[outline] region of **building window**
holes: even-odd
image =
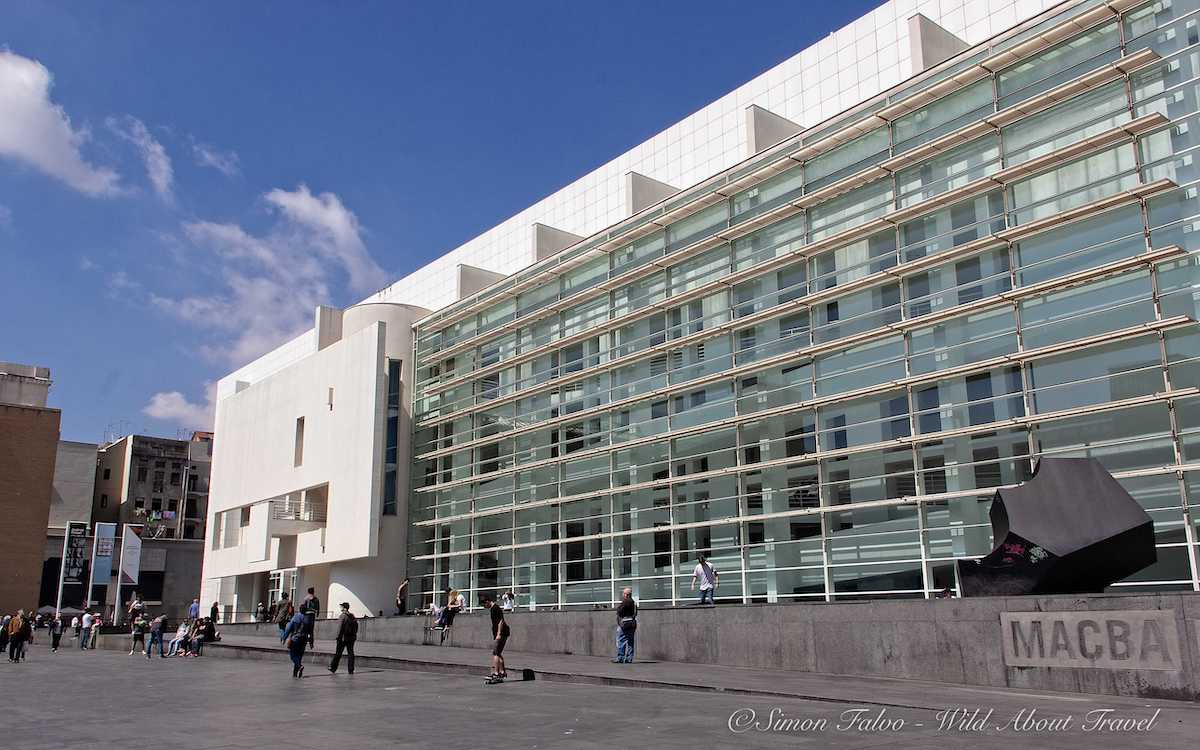
[[[383,515],[397,515],[397,479],[399,422],[401,391],[401,362],[397,360],[388,360],[388,382],[386,406],[386,436],[384,465],[383,494],[381,510]],[[490,470],[498,470],[498,464]]]
[[[107,508],[108,504],[108,498],[107,494],[101,494],[100,501],[100,508]]]
[[[251,514],[251,510],[250,506],[245,506],[240,509],[240,526],[244,527],[250,525]]]
[[[105,468],[103,472],[103,479],[105,480],[109,480],[111,475],[111,469],[109,468]]]
[[[151,510],[156,511],[162,511],[162,497],[153,497],[151,501]]]
[[[304,416],[296,419],[295,430],[294,467],[302,466],[303,458],[304,436],[305,420]]]
[[[147,481],[148,475],[148,471],[147,467],[143,466],[139,466],[137,470],[137,482],[143,482]]]
[[[135,499],[135,509],[145,509],[145,497],[140,497],[140,496]]]
[[[170,479],[170,484],[173,486],[180,486],[181,477],[179,472],[172,472]]]

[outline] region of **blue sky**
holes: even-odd
[[[184,3],[0,2],[0,295],[7,307],[0,333],[0,360],[49,366],[54,380],[50,405],[63,409],[63,439],[98,441],[110,430],[166,435],[208,425],[212,382],[303,328],[318,301],[345,306],[453,248],[638,143],[874,7],[878,2],[667,2],[383,3]]]

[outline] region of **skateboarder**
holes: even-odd
[[[491,631],[494,645],[492,655],[492,671],[485,684],[495,684],[501,682],[507,677],[506,666],[502,654],[511,630],[504,618],[504,613],[501,607],[496,606],[491,595],[485,595],[483,599],[483,605],[490,613]]]

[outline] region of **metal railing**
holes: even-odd
[[[285,498],[271,501],[270,519],[278,521],[295,521],[319,523],[325,523],[327,519],[327,500],[301,499]]]

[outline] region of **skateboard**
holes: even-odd
[[[485,679],[484,684],[487,685],[501,684],[505,681],[505,677],[494,675],[489,675],[487,679]]]

